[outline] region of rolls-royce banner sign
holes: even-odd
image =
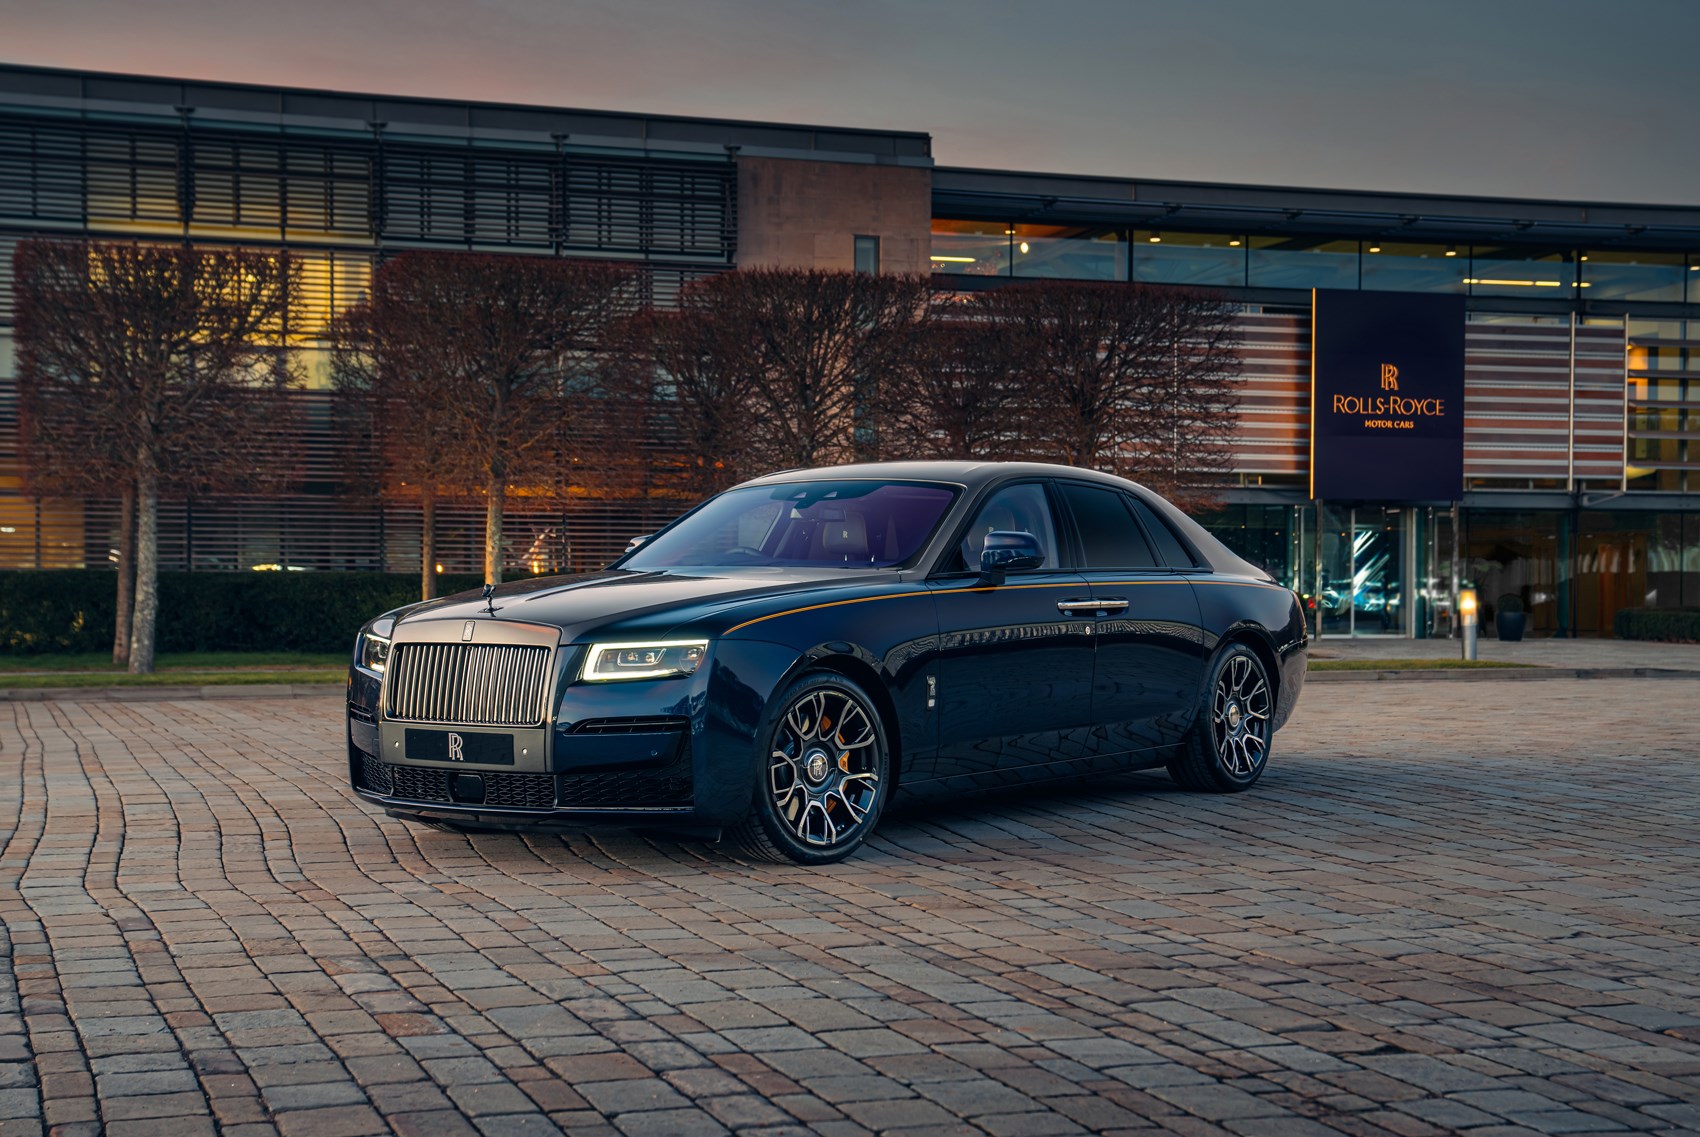
[[[1456,501],[1462,493],[1465,310],[1462,296],[1314,289],[1313,294],[1312,407],[1310,497],[1343,500]]]

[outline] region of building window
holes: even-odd
[[[856,272],[877,275],[880,271],[880,240],[879,236],[856,235],[854,239],[854,268]]]
[[[1387,290],[1421,292],[1461,293],[1465,291],[1470,273],[1469,248],[1450,245],[1398,242],[1375,239],[1362,242],[1361,287],[1366,290]],[[1530,270],[1517,269],[1520,276],[1530,276]],[[1532,286],[1524,291],[1534,291]]]
[[[1243,237],[1230,234],[1143,230],[1135,230],[1131,244],[1133,261],[1133,279],[1137,281],[1206,286],[1243,287],[1246,281],[1246,251]]]
[[[1581,256],[1581,287],[1589,290],[1585,298],[1589,300],[1611,299],[1650,302],[1679,302],[1683,301],[1686,270],[1683,255],[1651,252],[1590,250]]]
[[[1013,224],[1009,236],[1013,247],[1010,258],[1014,276],[1021,277],[1114,281],[1124,281],[1128,277],[1125,232],[1111,227]]]
[[[931,268],[934,273],[970,275],[1009,276],[1009,265],[1014,229],[1012,223],[934,218],[932,223]]]
[[[1314,288],[1355,289],[1359,287],[1359,244],[1355,241],[1334,241],[1319,237],[1293,236],[1251,237],[1249,257],[1249,285],[1255,288],[1309,289]]]

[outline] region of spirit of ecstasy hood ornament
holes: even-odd
[[[482,598],[485,602],[487,606],[487,611],[489,615],[494,616],[499,609],[493,603],[493,597],[496,586],[494,583],[486,583],[483,588]]]

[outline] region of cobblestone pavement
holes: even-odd
[[[1270,1135],[1700,1132],[1700,774],[1694,738],[1700,683],[1688,680],[1560,680],[1538,684],[1382,684],[1309,690],[1263,784],[1246,796],[1184,796],[1158,776],[896,814],[860,858],[823,872],[743,864],[716,850],[622,835],[465,838],[411,828],[354,803],[342,789],[340,708],[333,700],[28,703],[0,705],[0,1131],[115,1134],[629,1134],[992,1134],[1146,1133]]]

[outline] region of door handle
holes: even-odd
[[[1056,606],[1060,612],[1069,615],[1088,613],[1096,613],[1100,606],[1098,600],[1086,599],[1058,601]]]
[[[1105,614],[1118,614],[1126,610],[1130,603],[1126,598],[1114,597],[1107,597],[1096,601],[1099,611]]]

